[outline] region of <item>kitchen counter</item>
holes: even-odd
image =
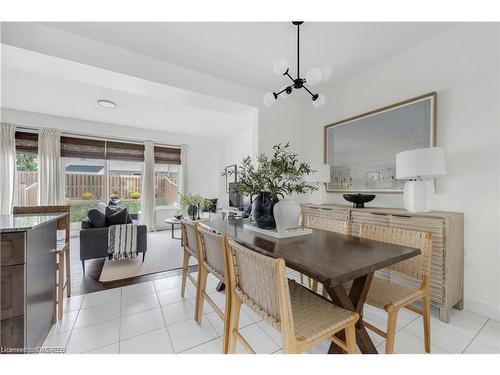
[[[49,222],[57,220],[65,215],[64,213],[59,214],[55,213],[50,214],[24,214],[20,215],[4,214],[0,215],[0,233],[7,232],[13,232],[24,231],[36,228]]]
[[[0,215],[0,272],[2,276],[0,284],[2,299],[0,314],[1,332],[0,341],[1,353],[28,353],[42,345],[52,325],[55,321],[56,285],[56,265],[57,229],[58,220],[65,217],[69,213],[48,213],[46,214],[30,214]]]

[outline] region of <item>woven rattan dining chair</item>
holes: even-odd
[[[340,220],[334,218],[328,217],[323,217],[311,215],[301,215],[299,225],[307,228],[325,230],[341,234],[347,235],[351,233],[351,228],[350,221]],[[300,280],[301,284],[304,284],[304,278],[307,278],[307,283],[310,289],[317,292],[318,288],[318,282],[315,280],[306,276],[301,273],[300,276]],[[322,293],[324,297],[327,297],[327,292],[324,288]]]
[[[426,352],[430,352],[430,270],[432,251],[432,233],[408,230],[399,228],[362,224],[359,237],[394,244],[421,249],[421,255],[409,259],[389,267],[389,279],[392,273],[395,277],[397,275],[391,271],[407,275],[420,281],[420,285],[416,287],[405,286],[379,277],[374,277],[371,284],[366,301],[370,305],[385,310],[388,314],[388,320],[386,332],[366,322],[363,322],[366,327],[386,339],[386,354],[394,353],[397,316],[399,309],[403,307],[423,316],[424,342]],[[423,309],[418,309],[410,304],[420,300],[423,304]]]
[[[225,308],[223,312],[206,292],[207,279],[208,274],[212,274],[220,281],[225,283],[226,287],[230,284],[228,270],[227,253],[226,249],[227,243],[226,235],[220,235],[211,228],[201,223],[197,225],[198,243],[198,255],[199,263],[198,272],[197,291],[195,305],[195,320],[201,325],[203,314],[203,307],[205,299],[209,303],[218,316],[223,320],[224,324],[223,344],[222,349],[225,355],[228,350],[228,341],[230,310],[231,307],[230,302],[230,293],[225,293]]]
[[[181,291],[181,295],[183,298],[185,294],[186,282],[186,277],[190,280],[197,289],[197,281],[189,272],[189,262],[191,255],[197,259],[198,259],[198,246],[197,227],[198,223],[182,219],[181,222],[181,229],[183,245],[183,255],[182,278]]]
[[[300,353],[326,339],[330,339],[349,353],[356,353],[355,324],[359,317],[357,313],[345,310],[332,304],[327,300],[292,280],[287,279],[285,263],[281,257],[277,259],[265,256],[247,248],[231,240],[228,240],[228,260],[230,280],[231,304],[231,311],[228,352],[234,354],[237,339],[248,352],[255,353],[253,349],[239,332],[238,327],[241,306],[243,302],[281,333],[283,353]],[[345,330],[345,342],[334,336],[337,332]]]

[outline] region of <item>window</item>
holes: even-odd
[[[142,180],[142,162],[115,160],[109,160],[109,195],[110,199],[118,199],[122,207],[128,208],[129,213],[136,214],[140,211],[140,203]]]
[[[155,206],[177,207],[180,189],[180,180],[179,165],[165,164],[155,164]]]
[[[88,209],[97,202],[106,201],[106,182],[105,178],[106,172],[106,161],[101,159],[93,159],[70,157],[63,157],[64,164],[65,192],[65,203],[71,207],[70,214],[72,223],[78,223],[86,218]]]
[[[140,143],[122,142],[61,136],[61,155],[64,167],[65,204],[71,205],[71,212],[72,232],[80,229],[80,222],[86,218],[88,209],[97,202],[107,202],[112,198],[119,200],[122,206],[128,208],[130,213],[137,214],[140,210],[142,179],[142,173],[144,158],[144,145]],[[179,198],[181,171],[181,149],[177,147],[155,146],[154,150],[155,162],[155,206],[177,207]],[[38,174],[37,169],[38,155],[38,137],[37,133],[16,132],[17,169],[18,173],[18,205],[38,205]]]
[[[34,206],[38,205],[38,157],[37,153],[21,152],[17,151],[16,154],[17,176],[17,206]]]
[[[17,200],[16,205],[21,206],[34,206],[38,205],[38,135],[34,133],[20,132],[19,131],[15,133],[16,143],[16,155],[17,183],[16,187],[17,191]]]

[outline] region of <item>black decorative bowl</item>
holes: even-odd
[[[372,201],[376,196],[377,195],[369,194],[371,195],[366,194],[362,194],[358,193],[359,194],[344,194],[343,197],[348,201],[353,203],[353,207],[356,208],[364,208],[364,203],[366,203]]]

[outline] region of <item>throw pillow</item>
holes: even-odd
[[[106,211],[106,222],[108,226],[113,225],[132,223],[132,221],[128,212],[128,208],[121,208],[117,211],[112,210],[107,208]]]
[[[101,203],[97,203],[89,209],[87,215],[89,220],[92,227],[97,228],[105,227],[106,225],[106,213],[105,209],[106,207],[105,205]]]

